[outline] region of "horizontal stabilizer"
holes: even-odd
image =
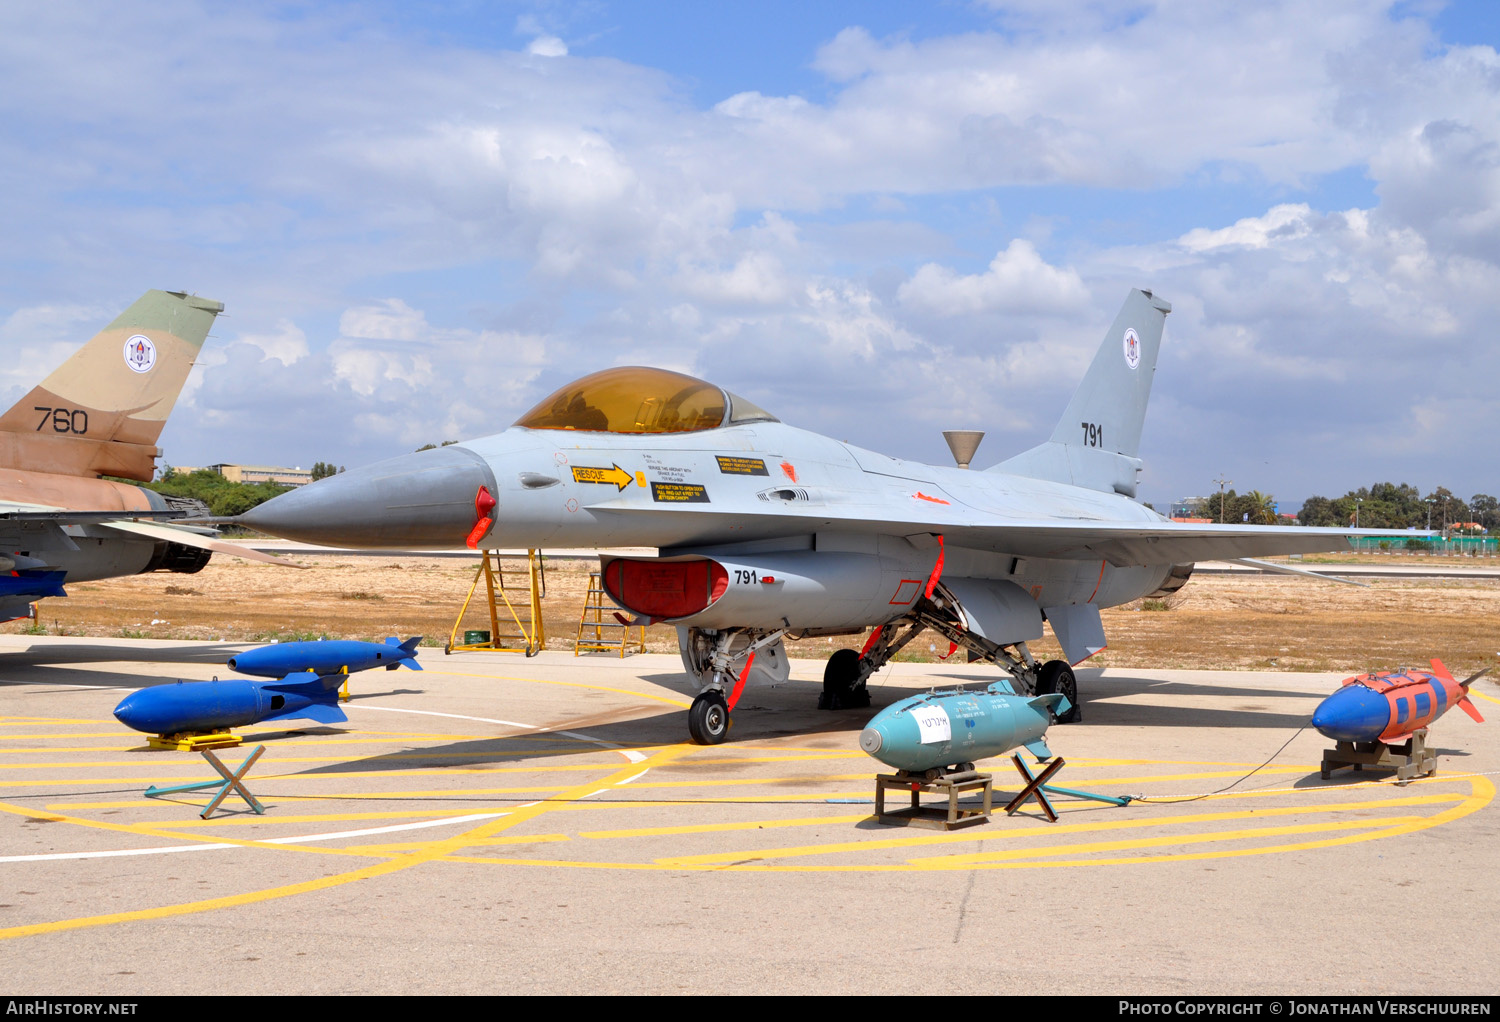
[[[1025,744],[1024,748],[1040,761],[1050,760],[1054,757],[1044,740],[1038,739],[1038,740]]]

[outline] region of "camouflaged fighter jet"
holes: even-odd
[[[25,616],[36,599],[66,595],[62,584],[155,571],[194,572],[204,567],[214,550],[283,564],[254,551],[213,539],[211,530],[190,529],[141,520],[206,516],[208,509],[201,502],[166,496],[104,476],[150,481],[154,474],[160,433],[222,303],[189,295],[150,290],[0,418],[0,621]]]
[[[327,545],[373,548],[514,547],[657,547],[658,557],[602,556],[603,586],[634,621],[677,625],[683,662],[700,691],[689,712],[690,735],[700,743],[720,743],[746,680],[785,681],[790,670],[782,639],[872,633],[860,649],[840,649],[826,663],[823,706],[868,706],[867,679],[925,628],[1011,674],[1020,693],[1061,692],[1078,705],[1073,666],[1106,647],[1099,609],[1174,591],[1186,582],[1195,561],[1346,548],[1349,530],[1173,523],[1134,500],[1142,462],[1136,456],[1168,303],[1146,291],[1131,292],[1050,440],[982,472],[893,459],[784,424],[766,410],[709,382],[661,369],[626,367],[597,372],[555,392],[498,435],[400,457],[331,477],[263,503],[238,520],[262,532]],[[1049,622],[1067,658],[1038,664],[1026,646],[1041,635]]]

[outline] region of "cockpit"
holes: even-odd
[[[516,421],[515,426],[533,429],[551,429],[632,434],[695,432],[755,421],[774,422],[780,421],[751,402],[698,378],[663,369],[635,366],[610,368],[581,378],[554,392]]]

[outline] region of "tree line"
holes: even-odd
[[[163,494],[197,499],[207,504],[212,515],[219,516],[238,515],[273,497],[285,492],[292,487],[268,482],[250,483],[232,482],[219,473],[206,468],[187,473],[180,473],[167,465],[158,480],[149,483],[137,484]]]
[[[1343,526],[1357,521],[1361,528],[1426,529],[1452,531],[1454,527],[1472,523],[1491,531],[1500,528],[1500,500],[1488,494],[1475,494],[1466,502],[1444,487],[1438,487],[1425,496],[1414,486],[1387,482],[1351,491],[1338,498],[1314,496],[1305,501],[1298,515],[1299,524],[1310,526]]]
[[[211,514],[215,516],[231,516],[240,514],[294,487],[270,482],[247,483],[230,481],[218,472],[205,468],[188,473],[179,472],[168,464],[162,468],[159,478],[153,482],[136,484],[163,494],[197,499],[208,505]],[[311,480],[316,481],[344,471],[344,467],[319,461],[314,464],[311,471]]]
[[[1500,500],[1488,494],[1475,494],[1466,502],[1444,487],[1438,487],[1424,496],[1415,485],[1384,482],[1350,491],[1340,497],[1310,496],[1295,517],[1298,525],[1313,527],[1343,527],[1357,525],[1361,528],[1453,530],[1455,526],[1473,523],[1492,532],[1500,528]],[[1257,491],[1240,494],[1232,489],[1187,501],[1190,516],[1228,523],[1275,524],[1282,520],[1275,511],[1274,497]]]

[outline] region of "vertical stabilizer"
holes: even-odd
[[[154,473],[159,435],[222,304],[187,294],[149,290],[0,418],[0,466],[56,474],[86,476],[109,475],[149,482]]]
[[[995,466],[994,471],[1052,480],[1135,497],[1140,462],[1138,457],[1141,434],[1169,303],[1144,290],[1131,291],[1049,441]]]

